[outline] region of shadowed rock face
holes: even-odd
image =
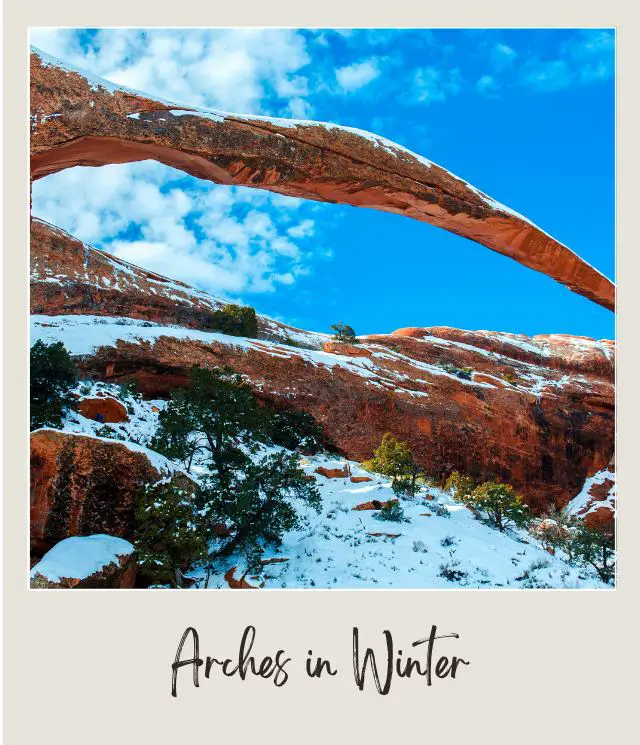
[[[68,69],[37,51],[31,54],[31,167],[33,180],[76,165],[95,166],[152,159],[215,183],[244,185],[296,197],[347,204],[390,212],[427,222],[477,242],[557,280],[576,292],[613,311],[615,290],[613,283],[555,239],[444,169],[383,138],[334,125],[244,116],[182,106],[127,90]]]

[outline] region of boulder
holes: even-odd
[[[116,589],[131,588],[135,585],[136,571],[136,564],[133,545],[123,539],[107,535],[97,535],[66,538],[58,543],[32,568],[30,576],[30,586],[34,589],[68,589],[73,588],[100,589]]]
[[[70,537],[103,534],[130,540],[133,535],[133,523],[136,498],[143,483],[158,481],[162,475],[152,464],[146,454],[129,449],[122,443],[46,429],[31,433],[31,547],[33,555],[40,556],[60,541]]]
[[[98,398],[84,398],[78,402],[77,409],[80,414],[88,419],[101,421],[105,423],[119,423],[128,421],[128,415],[126,407],[116,399],[109,397],[102,397]]]
[[[398,498],[382,502],[378,500],[374,500],[367,502],[359,504],[352,508],[355,511],[378,510],[382,509],[386,506],[390,506],[398,502]]]
[[[343,468],[335,469],[329,469],[321,466],[316,468],[315,472],[330,479],[339,478],[345,478],[349,475],[348,466],[345,465]]]
[[[351,476],[350,481],[353,483],[361,483],[370,482],[373,480],[371,477],[365,476]]]

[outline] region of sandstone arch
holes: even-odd
[[[520,215],[499,204],[450,172],[383,138],[360,131],[328,124],[244,116],[185,106],[119,87],[62,63],[35,49],[31,55],[31,172],[33,180],[75,165],[93,166],[153,159],[215,183],[243,185],[308,199],[347,204],[401,214],[434,225],[470,239],[550,277],[612,311],[615,306],[615,285],[581,258]]]

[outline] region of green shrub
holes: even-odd
[[[47,344],[39,340],[31,347],[30,356],[30,426],[32,430],[44,426],[60,427],[66,410],[72,407],[74,399],[70,391],[76,380],[76,367],[62,342]]]
[[[395,500],[395,502],[385,502],[379,512],[374,515],[375,519],[383,521],[396,522],[404,522],[405,518],[403,509],[399,502]]]
[[[469,495],[477,487],[477,482],[470,476],[455,471],[450,474],[445,483],[445,490],[449,492],[454,498],[461,500]]]
[[[322,429],[310,413],[299,411],[275,411],[267,415],[267,429],[269,437],[272,443],[290,450],[300,449],[307,454],[315,454],[323,448],[324,435]]]
[[[330,328],[334,331],[334,340],[343,343],[349,343],[353,344],[358,342],[354,329],[350,326],[349,326],[342,323],[332,324]]]
[[[583,523],[572,531],[570,541],[571,553],[575,562],[593,567],[602,581],[608,583],[612,583],[615,577],[615,535],[612,529],[600,530],[588,527]]]
[[[196,562],[207,560],[208,533],[204,526],[195,488],[187,488],[178,477],[174,477],[168,482],[160,482],[153,485],[147,484],[142,489],[136,506],[134,543],[141,572],[154,582],[169,583],[175,587],[183,587],[183,571]]]
[[[422,475],[422,471],[416,463],[412,452],[406,443],[399,440],[390,433],[386,433],[383,437],[380,444],[371,460],[366,462],[366,468],[392,478],[392,486],[394,493],[415,496],[418,486],[418,477]]]
[[[477,487],[469,494],[459,497],[463,503],[484,513],[489,524],[503,533],[508,527],[525,527],[530,519],[530,511],[510,485],[494,482],[486,482]]]
[[[444,370],[450,374],[454,375],[462,379],[470,380],[472,379],[473,369],[468,367],[463,368],[459,368],[451,363],[446,363],[438,362],[437,365]]]
[[[254,308],[230,303],[213,312],[211,317],[205,325],[205,329],[229,335],[257,338],[258,328],[256,313]]]

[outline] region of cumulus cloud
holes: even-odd
[[[51,54],[120,84],[177,101],[244,113],[299,116],[302,112],[310,116],[309,85],[305,70],[310,61],[305,38],[297,29],[104,29],[89,33],[70,29],[35,29],[31,30],[31,43]]]
[[[307,240],[314,234],[315,222],[304,214],[304,202],[246,188],[214,186],[152,162],[145,162],[95,168],[72,168],[33,183],[33,213],[85,241],[135,264],[226,297],[236,297],[242,293],[272,292],[280,285],[288,285],[307,272],[311,256]]]
[[[373,58],[336,69],[336,78],[340,91],[345,93],[349,93],[359,89],[367,85],[374,80],[380,75],[379,63],[377,59]]]
[[[507,45],[501,43],[497,43],[492,46],[490,54],[490,58],[492,66],[497,72],[501,72],[511,67],[514,63],[518,55],[517,52]]]

